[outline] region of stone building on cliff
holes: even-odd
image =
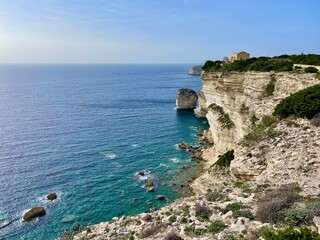
[[[246,52],[243,51],[241,52],[232,53],[234,54],[230,55],[229,60],[229,62],[233,62],[237,60],[241,60],[248,59],[250,58],[250,54]]]

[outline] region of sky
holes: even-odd
[[[202,63],[208,59],[217,60],[238,51],[247,51],[253,56],[271,56],[283,54],[320,53],[320,0],[314,0],[137,0],[0,0],[0,63]]]

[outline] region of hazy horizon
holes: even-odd
[[[284,54],[319,53],[318,43],[320,39],[320,32],[317,25],[320,21],[320,16],[317,11],[320,7],[320,2],[315,0],[306,2],[295,0],[291,1],[261,0],[263,1],[245,0],[240,2],[235,0],[224,1],[196,0],[156,0],[152,1],[142,0],[131,1],[127,0],[94,0],[90,1],[80,0],[48,0],[44,1],[38,0],[3,0],[0,4],[0,63],[39,64],[180,64],[201,63],[208,59],[220,59],[234,52],[247,51],[253,56],[271,56]]]

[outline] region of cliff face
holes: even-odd
[[[260,118],[265,115],[270,115],[273,111],[274,107],[285,97],[304,88],[318,83],[312,74],[298,74],[282,73],[272,74],[268,73],[246,72],[244,73],[231,73],[224,75],[220,73],[204,73],[202,76],[202,87],[199,94],[199,107],[195,110],[196,114],[202,116],[206,113],[206,117],[210,125],[210,130],[213,137],[215,149],[217,155],[222,154],[227,150],[235,147],[236,142],[249,132],[252,121],[252,117]],[[218,105],[223,109],[224,113],[229,115],[230,119],[235,125],[231,129],[223,128],[222,124],[219,120],[219,113],[208,106],[212,104]],[[267,86],[271,80],[272,75],[276,79],[274,93],[270,96],[265,96]]]
[[[194,113],[199,116],[205,116],[209,123],[213,141],[213,147],[204,151],[204,156],[207,161],[207,169],[217,160],[218,155],[223,155],[227,150],[235,149],[236,155],[234,160],[231,164],[231,171],[235,177],[245,180],[250,180],[261,174],[266,168],[264,161],[264,166],[249,161],[244,154],[248,154],[248,149],[243,147],[238,144],[243,137],[250,132],[254,120],[260,119],[266,115],[271,115],[275,106],[283,99],[291,94],[309,86],[320,83],[312,74],[276,73],[277,74],[262,72],[235,72],[227,74],[213,73],[204,73],[202,76],[202,86],[199,95],[198,107]],[[203,193],[204,189],[201,186],[208,184],[210,186],[214,180],[206,173],[192,184],[196,193]],[[225,123],[226,119],[232,123],[231,127],[225,127]],[[273,91],[268,92],[271,83]],[[221,118],[221,112],[227,117]]]

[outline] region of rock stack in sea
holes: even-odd
[[[191,89],[179,89],[176,94],[176,105],[177,109],[195,109],[196,107],[197,99],[198,99],[197,95],[195,91]]]

